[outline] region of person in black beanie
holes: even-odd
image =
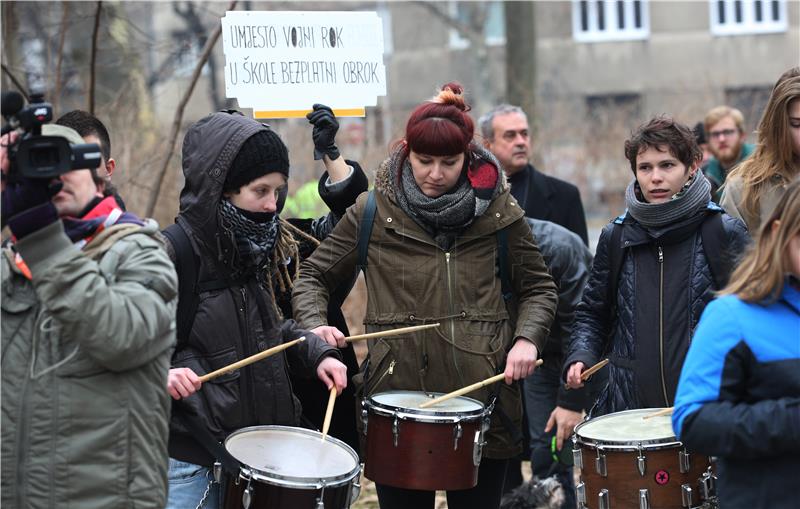
[[[188,280],[197,293],[187,293],[186,286],[181,287],[178,314],[178,345],[173,356],[167,388],[173,399],[169,444],[170,455],[168,508],[201,507],[215,509],[223,505],[225,485],[214,481],[211,467],[218,458],[213,446],[238,429],[258,425],[317,426],[321,423],[303,416],[301,400],[292,388],[301,384],[308,393],[327,393],[334,385],[340,395],[348,383],[348,367],[342,361],[347,353],[351,358],[351,371],[357,368],[352,348],[340,350],[312,332],[301,329],[291,318],[290,298],[299,264],[333,228],[346,209],[367,186],[367,178],[357,163],[343,160],[334,142],[339,123],[329,108],[317,104],[308,118],[313,125],[315,157],[323,159],[326,170],[319,182],[320,195],[332,211],[320,219],[288,220],[279,217],[286,197],[290,165],[288,150],[278,135],[267,126],[235,112],[217,112],[195,123],[187,132],[183,146],[183,168],[185,179],[176,224],[166,230],[170,255],[177,265],[181,286]],[[303,335],[307,340],[278,354],[202,384],[199,376]],[[194,279],[186,279],[180,239],[188,240],[195,263]]]

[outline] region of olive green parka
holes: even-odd
[[[365,321],[367,333],[439,321],[440,327],[410,334],[369,341],[369,356],[362,367],[363,385],[356,390],[364,397],[388,390],[418,390],[434,392],[449,392],[495,375],[505,363],[506,355],[516,338],[524,338],[533,342],[541,353],[554,315],[557,297],[556,289],[520,208],[511,195],[501,169],[502,190],[484,213],[459,235],[449,252],[442,251],[429,234],[399,207],[394,194],[394,172],[386,160],[377,172],[375,186],[377,208],[368,249],[366,276],[368,299]],[[332,233],[302,265],[293,298],[295,318],[306,327],[313,328],[327,323],[326,310],[330,291],[353,274],[358,262],[357,245],[359,228],[367,197],[365,192],[340,221]],[[501,291],[501,282],[497,274],[497,232],[503,228],[508,232],[509,263],[518,319],[513,324]],[[486,404],[495,389],[500,389],[498,405],[520,430],[522,413],[518,384],[501,384],[474,391],[469,396]],[[484,455],[489,458],[509,458],[521,452],[521,444],[517,444],[494,412]],[[482,159],[499,166],[491,155],[475,147]]]

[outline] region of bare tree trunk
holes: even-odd
[[[52,94],[51,101],[54,111],[58,111],[58,104],[61,96],[62,76],[61,72],[64,54],[65,37],[67,31],[69,12],[69,2],[62,2],[62,16],[60,25],[59,42],[55,75],[54,93]]]
[[[170,135],[168,139],[166,153],[162,167],[157,175],[157,183],[149,197],[146,209],[145,216],[152,217],[157,201],[165,182],[169,166],[180,129],[183,113],[196,85],[202,70],[221,34],[222,27],[220,22],[216,27],[214,31],[208,38],[195,68],[187,89],[176,110]],[[235,9],[238,0],[232,0],[228,6],[227,11],[231,11]]]
[[[2,61],[6,79],[2,80],[3,90],[9,90],[11,83],[22,92],[24,89],[11,72],[20,68],[20,59],[18,53],[18,46],[16,38],[19,26],[18,15],[17,10],[19,6],[17,2],[2,2],[2,38],[3,46],[2,50],[3,56]]]
[[[95,15],[93,32],[92,37],[91,54],[89,83],[88,104],[88,110],[90,114],[94,114],[95,98],[95,85],[96,71],[95,67],[96,63],[97,43],[99,28],[100,18],[102,10],[102,1],[98,1]]]
[[[521,107],[531,119],[535,118],[536,80],[536,58],[535,9],[535,2],[505,2],[506,63],[507,102]]]

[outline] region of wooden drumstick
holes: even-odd
[[[290,341],[258,353],[207,374],[200,377],[200,381],[204,383],[207,381],[227,373],[241,368],[282,351],[300,342],[305,341],[305,335],[303,337]]]
[[[440,326],[440,323],[434,323],[432,324],[418,325],[377,332],[350,336],[345,338],[346,342],[362,341],[363,340],[379,338],[388,336],[397,335],[428,329]]]
[[[324,441],[328,432],[330,425],[331,420],[334,407],[335,400],[337,396],[337,389],[335,383],[331,388],[327,407],[322,429],[322,441]]]
[[[580,376],[581,381],[587,381],[590,377],[609,363],[609,359],[604,359],[582,372]],[[569,384],[564,384],[565,390],[570,390]]]
[[[602,360],[583,372],[582,372],[580,377],[582,381],[586,381],[590,377],[609,363],[609,359],[604,359]]]
[[[641,417],[645,420],[655,417],[671,415],[673,412],[673,408],[675,407],[669,407]]]
[[[483,387],[500,381],[505,377],[504,373],[501,373],[481,381],[470,385],[452,392],[426,402],[419,405],[419,408],[427,408],[433,405],[458,397]],[[535,366],[541,366],[543,363],[543,359],[537,359]]]

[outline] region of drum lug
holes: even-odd
[[[644,456],[641,443],[638,446],[637,469],[641,477],[644,477],[646,470],[646,457]]]
[[[610,498],[608,489],[603,488],[599,493],[598,498],[598,505],[599,509],[610,509]]]
[[[639,489],[639,509],[650,509],[650,504],[649,489]]]
[[[579,509],[584,509],[586,506],[586,488],[584,483],[581,482],[576,485],[575,489],[576,495],[576,501]]]
[[[221,482],[222,476],[222,466],[220,462],[214,462],[213,467],[213,477],[215,482],[219,484]]]
[[[577,441],[573,439],[573,450],[572,448],[573,462],[574,466],[580,469],[583,469],[582,453],[581,449],[577,447]]]
[[[248,483],[242,495],[242,501],[243,509],[249,509],[252,501],[252,493],[251,480],[248,480]]]
[[[483,430],[479,431],[476,431],[473,446],[473,463],[475,467],[479,466],[482,458],[482,449],[485,444],[483,440]]]
[[[597,456],[595,462],[596,471],[599,475],[603,477],[607,477],[607,470],[606,455],[602,453],[602,450],[599,446],[597,449]]]
[[[459,439],[461,438],[463,434],[463,430],[460,422],[458,422],[454,428],[453,432],[454,440],[454,450],[457,450],[458,446]]]
[[[704,500],[708,500],[716,496],[716,477],[711,470],[710,466],[707,471],[703,474],[700,483],[700,487],[701,495]]]
[[[366,407],[366,400],[363,400],[362,403],[361,415],[362,427],[362,434],[365,435],[367,434],[368,420],[368,411]]]
[[[325,483],[323,481],[321,485],[321,490],[316,500],[315,509],[325,509],[324,498],[325,487]]]
[[[348,503],[348,507],[357,501],[360,495],[361,491],[361,485],[359,481],[361,475],[357,475],[351,486],[350,493],[350,498]]]
[[[683,448],[679,453],[679,468],[681,473],[688,473],[690,470],[690,454]]]
[[[397,414],[395,413],[392,425],[392,427],[393,443],[394,447],[398,447],[399,433],[399,419]]]
[[[693,491],[689,483],[681,485],[682,502],[682,506],[686,508],[692,508],[692,495]]]

